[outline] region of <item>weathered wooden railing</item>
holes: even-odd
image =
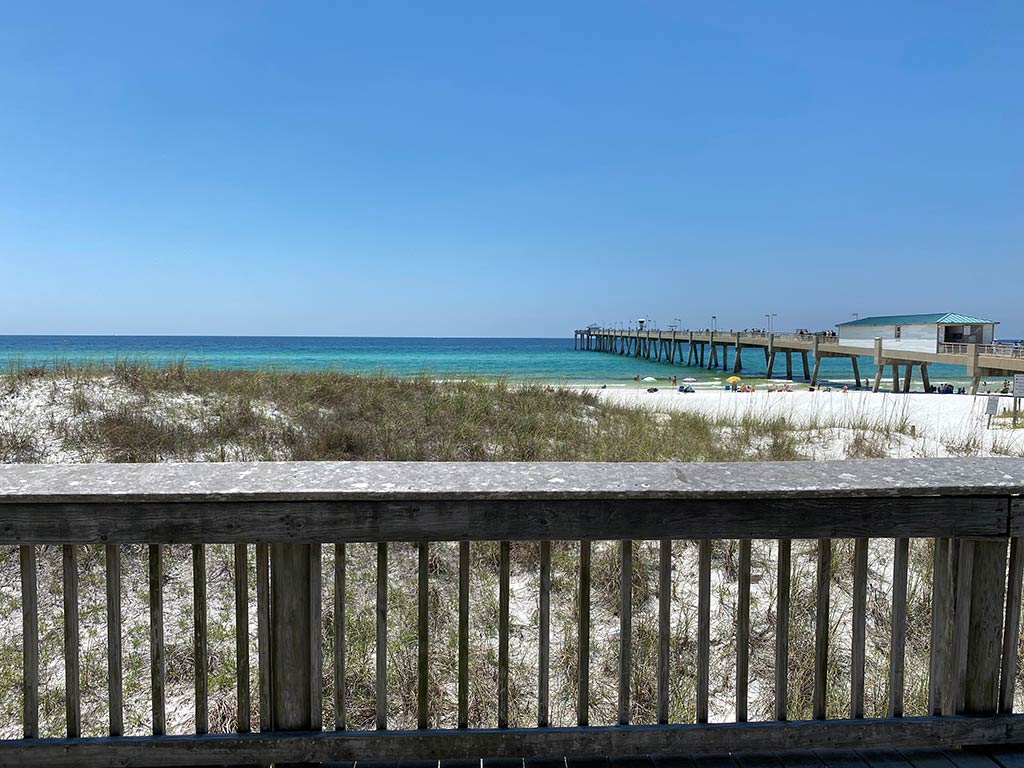
[[[1011,458],[768,464],[523,464],[345,463],[29,466],[0,466],[0,544],[20,545],[24,665],[24,739],[0,740],[0,765],[178,765],[312,763],[326,760],[681,753],[724,750],[920,744],[967,745],[1024,741],[1024,716],[1012,715],[1024,564],[1024,461]],[[376,730],[345,730],[345,546],[353,542],[376,542],[377,546]],[[196,735],[166,735],[162,547],[171,544],[193,545]],[[415,730],[387,730],[388,542],[418,542],[418,724]],[[235,544],[238,734],[207,734],[206,543]],[[457,730],[428,729],[428,559],[430,542],[459,541]],[[77,552],[83,544],[106,544],[109,738],[80,738]],[[540,541],[537,728],[508,728],[510,541]],[[474,541],[501,541],[496,728],[468,728],[470,547]],[[152,736],[123,737],[121,545],[149,544]],[[620,542],[618,725],[590,727],[591,541]],[[578,541],[578,726],[549,727],[551,546],[553,540]],[[67,738],[39,738],[38,545],[62,545]],[[659,540],[657,724],[630,725],[634,540]],[[695,723],[669,723],[669,691],[681,671],[669,664],[672,540],[699,539]],[[739,539],[734,723],[708,723],[713,539]],[[777,540],[778,560],[773,721],[748,723],[751,539]],[[791,540],[818,540],[812,721],[789,722],[788,701]],[[935,539],[928,717],[903,717],[909,537]],[[894,546],[888,718],[865,718],[865,627],[869,538],[891,539]],[[830,596],[835,538],[855,539],[849,718],[827,720]],[[322,721],[321,547],[337,547],[333,655],[336,722],[324,729]],[[256,543],[260,733],[250,733],[247,549]]]

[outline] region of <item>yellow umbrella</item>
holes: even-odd
[[[737,376],[732,376],[725,380],[729,383],[735,383],[741,381],[741,377]]]

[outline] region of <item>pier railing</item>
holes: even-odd
[[[0,741],[0,765],[55,766],[315,763],[328,760],[620,755],[850,746],[993,744],[1024,740],[1024,717],[1013,714],[1024,560],[1024,461],[1015,458],[746,464],[533,464],[331,463],[0,466],[0,544],[19,548],[24,738]],[[346,719],[346,561],[346,546],[376,544],[375,730],[355,730]],[[191,545],[193,608],[195,734],[168,734],[165,623],[182,619],[165,611],[164,547]],[[216,578],[234,578],[237,690],[236,732],[208,734],[208,549],[211,544],[233,545],[234,569]],[[79,553],[102,544],[105,566],[108,737],[82,738]],[[389,551],[398,541],[415,544],[416,624],[407,641],[417,647],[415,728],[389,729]],[[510,727],[510,565],[518,549],[539,545],[536,588],[535,727]],[[122,577],[128,555],[147,559],[151,719],[145,735],[124,736]],[[428,649],[449,639],[431,632],[434,604],[427,599],[438,542],[457,542],[457,616],[456,728],[438,729]],[[469,612],[484,610],[470,588],[471,550],[497,541],[496,706],[484,723],[469,723],[470,656],[484,651],[470,643]],[[40,659],[40,616],[39,557],[51,547],[61,548],[65,732],[40,739],[40,665],[56,662]],[[927,711],[905,717],[908,580],[931,582]],[[886,710],[877,717],[865,703],[867,589],[892,579]],[[807,690],[791,688],[796,540],[813,541],[813,669]],[[723,717],[711,677],[712,633],[723,629],[711,602],[729,594],[733,704]],[[632,704],[649,679],[635,673],[634,617],[649,609],[657,613],[653,713],[641,716]],[[597,549],[616,558],[617,630],[595,633],[593,608]],[[561,654],[552,655],[552,581],[570,585],[575,627]],[[695,591],[696,639],[693,665],[680,662],[679,592],[683,580]],[[551,685],[553,667],[563,664],[577,689],[571,723],[553,723]],[[763,675],[751,668],[752,633],[763,634],[762,620],[774,625],[774,669]],[[656,541],[657,573],[654,593],[635,592],[638,544]],[[752,614],[752,552],[768,552],[771,588],[757,592],[771,610]],[[601,682],[615,687],[613,722],[595,724],[593,690]],[[850,632],[838,631],[829,608],[839,589],[850,596]],[[910,539],[927,539],[932,574],[911,572]],[[256,614],[258,692],[249,690],[249,612]],[[617,663],[610,669],[592,664],[596,642],[613,642]],[[695,579],[672,570],[683,549],[695,553]],[[892,553],[885,575],[868,564],[869,547]],[[551,559],[552,542],[572,542],[572,566]],[[694,694],[694,715],[679,723],[677,697]],[[255,600],[248,581],[250,544],[256,544]],[[752,711],[753,691],[769,691],[770,707]],[[326,550],[336,556],[324,590],[321,558]],[[839,688],[847,698],[840,718],[829,706]],[[793,721],[794,707],[808,702],[811,720]],[[722,561],[722,540],[734,543],[737,560]],[[258,701],[259,732],[251,732],[250,702]],[[326,646],[321,632],[325,608],[333,614]],[[324,698],[333,699],[333,722],[323,723]],[[853,557],[841,562],[833,555],[844,541]],[[830,662],[840,651],[848,666]]]

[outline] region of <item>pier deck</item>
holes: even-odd
[[[938,344],[935,352],[887,348],[876,338],[873,348],[851,344],[842,344],[837,337],[817,334],[742,332],[719,330],[629,330],[590,328],[574,331],[574,349],[596,351],[702,368],[728,370],[738,373],[743,369],[743,350],[760,349],[764,356],[767,378],[774,376],[777,358],[780,354],[784,357],[787,379],[793,379],[793,356],[799,355],[803,378],[813,385],[817,385],[820,361],[824,358],[846,358],[850,360],[857,387],[863,386],[857,358],[864,356],[872,357],[877,369],[871,385],[873,391],[879,391],[886,367],[891,369],[894,391],[909,392],[914,366],[918,367],[925,389],[929,387],[928,365],[936,363],[964,366],[971,381],[971,393],[976,395],[982,376],[998,377],[1024,372],[1024,350],[1006,345]]]

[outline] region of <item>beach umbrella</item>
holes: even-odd
[[[648,376],[649,377],[645,377],[641,380],[644,382],[656,382],[657,380],[656,378]]]
[[[737,376],[730,376],[726,381],[730,383],[735,383],[741,381],[741,377]]]

